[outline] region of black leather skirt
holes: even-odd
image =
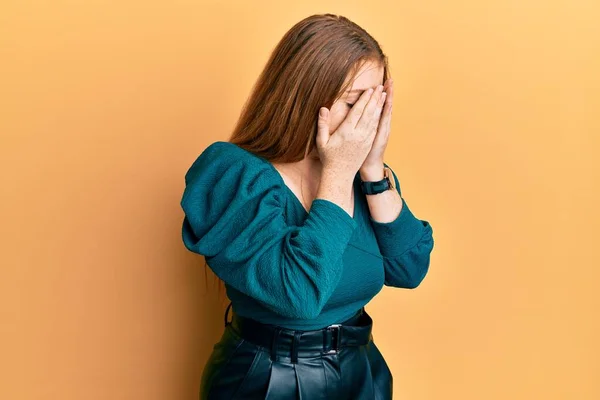
[[[307,399],[311,400],[324,399],[342,400],[347,399],[370,400],[392,399],[393,380],[390,369],[373,341],[372,330],[372,319],[363,307],[347,321],[318,330],[292,330],[272,325],[263,324],[252,319],[242,317],[233,312],[231,322],[226,321],[231,302],[225,312],[225,330],[219,342],[215,344],[202,374],[200,393],[200,399],[257,399],[282,400]]]

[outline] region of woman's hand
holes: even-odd
[[[372,147],[380,123],[382,110],[385,103],[382,94],[386,87],[365,90],[333,134],[329,134],[329,111],[325,106],[319,110],[325,114],[320,114],[318,121],[318,129],[316,141],[317,149],[324,169],[335,169],[339,175],[347,174],[351,179],[355,176]]]
[[[369,172],[374,171],[380,172],[383,171],[383,164],[384,154],[389,138],[391,121],[393,98],[393,80],[388,79],[384,85],[384,91],[387,95],[381,116],[379,122],[376,135],[373,141],[371,149],[360,168],[361,175],[368,175]]]

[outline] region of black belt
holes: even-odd
[[[298,353],[308,356],[337,353],[342,347],[366,345],[372,338],[372,319],[362,307],[353,317],[339,324],[333,324],[319,330],[293,330],[274,325],[265,324],[250,318],[244,317],[232,311],[232,321],[227,323],[227,315],[232,303],[230,303],[225,313],[225,327],[229,324],[240,337],[256,345],[270,350],[272,359],[276,359],[277,354],[287,355],[291,354],[292,362],[297,362]]]

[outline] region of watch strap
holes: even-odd
[[[391,172],[388,167],[384,167],[384,178],[379,181],[361,181],[361,187],[364,194],[369,195],[378,194],[386,191],[387,190],[393,189],[394,185],[390,180]]]

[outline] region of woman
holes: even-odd
[[[386,285],[401,288],[415,288],[426,275],[433,246],[432,229],[427,221],[416,219],[401,196],[397,175],[382,161],[390,130],[393,94],[386,57],[377,42],[361,28],[344,17],[326,14],[308,17],[291,28],[276,47],[258,81],[228,142],[215,142],[203,151],[186,174],[186,187],[181,204],[184,210],[183,241],[189,250],[204,255],[208,265],[224,283],[231,301],[225,313],[225,328],[203,371],[200,399],[392,399],[392,373],[372,339],[372,319],[363,307]]]

